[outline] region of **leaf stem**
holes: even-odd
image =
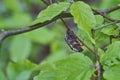
[[[98,54],[96,45],[94,44],[92,44],[94,49],[94,51],[96,54],[96,63],[97,75],[98,80],[101,80],[101,67]],[[92,37],[94,40],[95,36],[95,30],[90,31],[92,32]]]
[[[106,13],[107,14],[116,10],[120,9],[120,4],[119,4],[116,6],[112,7],[108,9],[106,9],[100,12]]]
[[[93,11],[97,14],[99,14],[108,20],[114,22],[112,21],[116,21],[115,20],[109,17],[101,12],[96,10],[92,8]]]
[[[110,23],[104,24],[94,28],[93,30],[95,31],[103,28],[117,23],[120,23],[120,20],[116,20],[116,21]]]
[[[67,30],[70,30],[64,20],[61,18],[61,22],[62,21],[64,25]]]
[[[98,54],[95,52],[88,46],[80,39],[78,37],[78,39],[82,44],[84,46],[96,56],[97,56],[98,59]]]
[[[96,68],[98,72],[98,80],[101,80],[101,66],[99,60],[95,63],[97,63],[96,66]]]

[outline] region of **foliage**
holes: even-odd
[[[81,47],[85,50],[84,51],[80,53],[72,51],[67,45],[64,40],[66,30],[61,23],[61,21],[57,20],[57,21],[45,26],[44,27],[27,33],[14,36],[7,39],[3,42],[1,47],[0,48],[0,80],[92,80],[98,71],[97,72],[96,65],[95,56],[91,54],[91,52],[83,46]],[[101,80],[119,80],[120,78],[120,51],[119,53],[120,47],[120,42],[119,38],[115,38],[111,40],[111,44],[109,40],[110,36],[119,36],[119,24],[110,25],[98,30],[97,29],[93,38],[93,32],[92,34],[91,30],[107,23],[110,23],[110,21],[106,20],[103,16],[94,14],[91,8],[91,6],[98,9],[103,9],[108,8],[114,5],[118,5],[120,1],[118,0],[103,0],[98,4],[100,5],[90,5],[82,1],[78,1],[74,2],[74,0],[58,0],[58,2],[57,3],[53,3],[46,8],[45,9],[45,4],[40,0],[20,1],[22,0],[2,0],[4,1],[0,1],[0,14],[2,14],[2,16],[0,16],[0,30],[9,29],[23,28],[25,26],[34,25],[40,23],[44,23],[45,21],[49,21],[51,20],[60,14],[64,12],[66,13],[70,13],[73,17],[73,22],[77,24],[75,25],[70,25],[70,29],[74,31],[79,38],[91,49],[93,50],[93,45],[98,51],[99,59],[102,67],[101,76]],[[115,11],[107,15],[110,17],[115,19],[120,19],[119,11]],[[68,26],[71,22],[70,19],[65,19],[68,20]],[[32,20],[33,18],[37,16],[37,17],[33,22]],[[35,10],[38,14],[36,16]],[[49,1],[46,0],[48,3]],[[75,27],[78,26],[78,28]]]
[[[67,58],[65,58],[61,60],[56,61],[51,63],[48,61],[44,62],[40,65],[41,73],[37,76],[36,76],[34,80],[74,80],[72,79],[76,80],[80,80],[81,79],[86,80],[90,80],[90,78],[93,73],[95,69],[94,70],[94,66],[91,60],[87,57],[82,54],[79,54],[75,53],[71,55],[66,57]]]

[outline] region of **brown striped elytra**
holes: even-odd
[[[74,32],[69,29],[68,29],[65,36],[65,40],[71,49],[77,52],[82,52],[83,50],[81,47],[82,44],[80,43],[77,37],[74,33]]]

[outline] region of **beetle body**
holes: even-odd
[[[69,30],[68,29],[65,36],[65,40],[71,49],[77,52],[82,52],[83,50],[81,47],[82,44],[80,43],[77,37],[74,33],[73,31]]]

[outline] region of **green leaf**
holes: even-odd
[[[103,16],[99,15],[95,15],[96,22],[96,26],[97,26],[101,25],[104,21],[104,20]]]
[[[39,13],[38,18],[32,23],[35,24],[46,21],[50,20],[61,13],[61,12],[66,11],[69,7],[69,3],[61,2],[62,3],[57,3],[59,4],[55,3],[47,7],[48,8],[44,10]]]
[[[41,64],[41,71],[39,75],[35,77],[34,76],[34,80],[90,80],[90,78],[95,70],[93,67],[93,64],[91,60],[87,57],[82,54],[74,53],[76,54],[73,54],[65,58],[51,63]]]
[[[120,62],[119,64],[114,66],[110,67],[106,70],[105,71],[103,75],[103,77],[107,80],[120,80]]]
[[[10,50],[10,59],[15,62],[26,59],[29,55],[31,48],[31,40],[24,35],[18,35],[20,36],[15,36],[11,43]]]
[[[43,27],[43,28],[38,29],[28,33],[28,37],[33,41],[39,43],[48,44],[49,43],[54,39],[55,35],[52,31],[47,29],[48,28]]]
[[[108,46],[107,50],[104,54],[104,56],[103,54],[101,58],[100,56],[100,60],[104,67],[104,69],[109,68],[107,67],[112,66],[120,63],[119,58],[120,60],[120,51],[119,53],[120,47],[120,42],[118,41],[116,42],[115,42]]]
[[[31,61],[25,60],[24,61],[20,61],[16,63],[12,62],[9,63],[7,67],[7,75],[9,79],[10,80],[31,80],[29,79],[30,77],[30,76],[34,70],[36,66],[35,64],[30,62]]]
[[[112,35],[116,35],[116,37],[119,33],[119,29],[118,31],[115,26],[108,26],[110,27],[106,27],[101,30],[101,32],[105,33],[103,34]]]
[[[79,2],[76,2],[72,4],[70,10],[71,8],[71,14],[73,15],[75,23],[77,23],[78,27],[83,30],[88,34],[90,39],[92,40],[91,33],[91,29],[93,29],[94,28],[96,24],[96,20],[94,15],[93,14],[91,9],[90,6],[85,3],[81,1],[77,1]]]

